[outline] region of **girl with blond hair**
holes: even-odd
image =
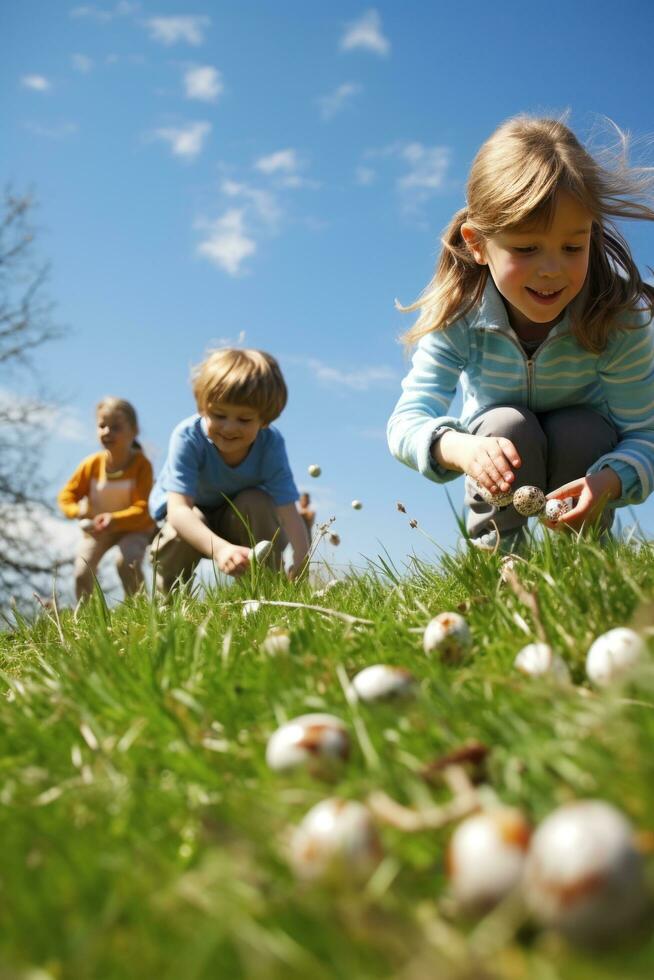
[[[521,116],[507,121],[483,144],[472,165],[467,186],[467,203],[446,228],[434,277],[416,303],[401,309],[420,312],[404,341],[418,345],[399,400],[388,423],[388,443],[394,456],[435,482],[443,483],[466,474],[467,533],[479,548],[512,550],[522,535],[527,519],[501,499],[521,486],[535,484],[554,498],[572,498],[572,509],[558,522],[576,530],[595,523],[608,530],[616,507],[643,502],[654,487],[654,287],[643,280],[614,218],[654,220],[651,202],[652,170],[627,166],[625,136],[617,164],[607,168],[591,155],[562,121]],[[447,414],[460,380],[463,407],[459,417]]]
[[[66,517],[79,520],[83,531],[74,564],[75,593],[78,600],[87,597],[93,591],[96,569],[103,555],[114,546],[118,547],[117,568],[126,595],[134,594],[143,584],[142,564],[145,551],[156,526],[148,511],[148,499],[153,483],[152,467],[145,455],[137,438],[139,430],[136,411],[129,401],[107,396],[96,407],[97,436],[103,450],[85,457],[58,495],[58,503]]]

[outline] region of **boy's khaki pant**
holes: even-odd
[[[134,595],[143,583],[142,561],[151,536],[150,532],[131,532],[123,533],[104,531],[96,536],[84,533],[74,563],[74,578],[76,599],[91,595],[94,587],[94,574],[102,557],[110,548],[117,546],[119,550],[116,562],[117,569],[126,595]]]
[[[274,502],[270,496],[260,489],[253,488],[241,491],[232,500],[233,507],[226,502],[214,509],[204,511],[197,507],[192,509],[214,533],[233,544],[248,546],[261,540],[274,540],[272,553],[269,561],[276,569],[281,569],[283,564],[282,554],[287,544],[287,539],[280,526]],[[180,537],[178,532],[166,521],[151,544],[150,559],[154,566],[157,588],[166,595],[176,581],[189,582],[197,564],[204,556]]]

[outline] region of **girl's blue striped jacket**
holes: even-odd
[[[536,413],[581,404],[594,408],[614,425],[620,437],[615,449],[598,459],[588,471],[589,475],[608,465],[616,471],[622,481],[622,494],[613,507],[643,502],[654,489],[654,323],[646,312],[632,314],[627,323],[629,328],[612,331],[606,349],[598,355],[581,348],[571,333],[568,311],[552,330],[533,356],[528,358],[508,320],[505,305],[490,277],[480,304],[444,330],[432,332],[421,339],[414,355],[410,372],[402,382],[403,392],[389,420],[387,432],[391,454],[435,482],[445,482],[461,475],[438,465],[430,456],[434,439],[446,428],[466,432],[475,418],[494,405],[524,405]],[[461,418],[446,415],[460,380],[463,402]]]

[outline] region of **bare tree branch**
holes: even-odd
[[[38,261],[34,252],[35,232],[31,222],[35,204],[32,193],[17,195],[8,187],[1,202],[0,231],[0,606],[11,597],[29,596],[34,589],[49,592],[53,573],[64,563],[54,556],[44,529],[44,520],[51,512],[42,473],[42,453],[47,430],[44,425],[45,413],[52,409],[37,395],[19,394],[8,379],[29,367],[33,373],[32,354],[43,345],[61,336],[62,332],[53,321],[53,306],[44,293],[50,267]]]

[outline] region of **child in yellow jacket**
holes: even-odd
[[[108,396],[98,404],[96,411],[98,437],[103,449],[87,457],[82,461],[58,496],[58,504],[67,518],[79,519],[84,533],[74,563],[75,592],[78,599],[88,596],[93,591],[95,571],[103,555],[114,545],[118,546],[117,569],[127,596],[134,594],[143,583],[142,560],[155,527],[148,511],[148,498],[153,482],[152,468],[137,439],[138,422],[135,410],[128,401]]]

